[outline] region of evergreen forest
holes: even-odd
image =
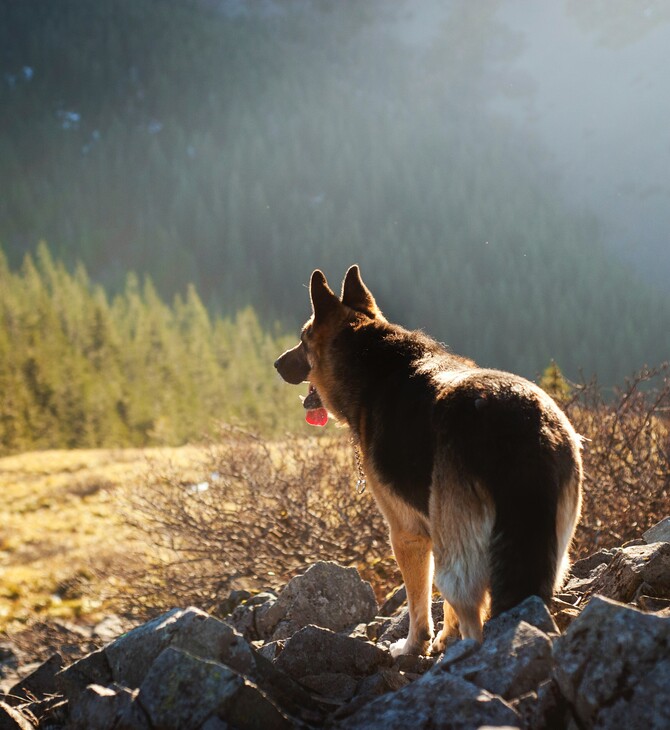
[[[28,255],[19,270],[11,271],[4,256],[0,257],[0,455],[34,449],[172,445],[203,437],[219,421],[243,424],[269,435],[299,429],[303,416],[296,389],[285,387],[276,376],[270,364],[288,343],[263,331],[252,308],[243,309],[230,319],[211,318],[192,285],[169,305],[160,298],[149,278],[142,281],[133,273],[128,274],[123,290],[112,298],[91,281],[82,265],[72,273],[52,258],[46,245],[41,243],[35,257]]]
[[[34,431],[36,445],[47,444],[55,422],[64,423],[58,446],[183,440],[205,416],[217,414],[261,421],[276,430],[293,389],[281,388],[272,369],[280,333],[291,333],[309,314],[306,284],[313,268],[322,268],[336,289],[347,266],[356,261],[387,317],[409,327],[420,327],[482,365],[510,369],[535,379],[553,358],[569,379],[595,374],[609,385],[646,363],[653,365],[670,356],[670,293],[645,281],[610,250],[595,215],[564,198],[548,153],[488,103],[500,84],[499,69],[519,52],[519,38],[497,18],[500,2],[454,3],[450,19],[428,42],[411,44],[398,32],[408,5],[377,0],[267,0],[251,3],[216,0],[0,0],[0,244],[3,251],[0,331],[3,444],[16,451]],[[39,413],[24,405],[31,399],[42,404]]]

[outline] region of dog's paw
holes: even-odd
[[[430,654],[435,655],[443,653],[449,643],[449,639],[455,640],[447,634],[440,632],[442,633],[438,634],[431,644],[430,649]]]
[[[400,639],[389,646],[389,651],[394,659],[406,653],[405,648],[407,644],[407,639]]]
[[[397,658],[403,655],[411,655],[416,656],[425,655],[429,645],[429,642],[424,642],[420,644],[408,642],[408,639],[400,639],[389,646],[389,650],[393,658]]]

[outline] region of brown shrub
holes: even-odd
[[[355,567],[380,590],[398,582],[384,523],[369,493],[356,493],[356,470],[352,447],[344,430],[330,437],[269,442],[239,429],[224,426],[219,443],[210,446],[199,477],[185,481],[179,473],[157,473],[131,501],[131,519],[155,547],[158,560],[141,575],[132,577],[133,595],[130,602],[135,609],[192,603],[212,611],[232,589],[278,588],[317,560],[332,560]]]
[[[355,459],[345,430],[319,438],[288,438],[281,442],[269,442],[237,428],[224,427],[219,441],[209,447],[207,459],[188,480],[179,469],[155,474],[132,499],[132,523],[144,532],[154,550],[155,560],[140,574],[129,577],[133,595],[126,597],[126,607],[142,611],[192,603],[214,612],[232,589],[278,588],[318,559],[356,566],[381,598],[402,580],[391,554],[385,524],[369,493],[357,494]],[[584,450],[585,479],[583,511],[572,554],[578,558],[602,547],[611,547],[636,537],[670,511],[668,496],[670,484],[670,367],[665,365],[655,369],[645,369],[632,377],[608,399],[596,380],[572,386],[572,394],[563,405],[578,432],[587,438]]]
[[[577,431],[588,439],[584,445],[583,456],[585,473],[583,510],[575,541],[575,556],[582,557],[604,547],[613,547],[638,537],[656,522],[670,513],[670,363],[654,368],[645,368],[628,379],[609,396],[596,380],[573,386],[573,392],[569,401],[563,405]]]

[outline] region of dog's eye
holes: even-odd
[[[309,350],[309,346],[308,339],[310,337],[311,333],[311,328],[307,327],[302,333],[301,331],[300,339],[302,343],[305,350]]]

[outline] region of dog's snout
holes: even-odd
[[[276,370],[277,368],[278,370],[281,358],[281,357],[276,360],[275,359],[274,366]]]

